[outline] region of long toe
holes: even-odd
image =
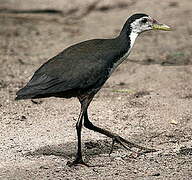
[[[123,146],[124,148],[133,152],[133,153],[137,153],[135,151],[131,150],[131,148],[135,148],[139,149],[139,153],[140,155],[143,154],[147,153],[156,152],[157,150],[155,149],[144,147],[133,143],[128,141],[128,140],[125,139],[119,136],[115,136],[113,139],[112,147],[111,151],[112,151],[114,144],[114,142],[116,142]]]

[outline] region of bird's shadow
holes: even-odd
[[[55,156],[59,156],[67,159],[71,159],[75,157],[76,153],[76,142],[68,142],[63,144],[51,145],[43,146],[39,148],[34,151],[31,151],[24,154],[26,156],[40,156],[42,155],[47,156],[51,156],[51,155]],[[109,153],[111,149],[111,142],[112,141],[104,139],[106,140],[88,141],[83,144],[82,150],[88,160],[91,157],[101,154],[109,154]],[[114,151],[120,148],[122,148],[118,146],[114,146]]]

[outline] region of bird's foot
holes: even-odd
[[[112,144],[111,149],[109,153],[109,155],[111,154],[114,148],[114,146],[115,142],[119,143],[121,145],[126,149],[130,151],[132,151],[132,155],[135,155],[133,156],[137,155],[137,157],[142,154],[153,152],[156,152],[157,150],[141,146],[128,141],[125,139],[117,135],[113,137],[112,140]],[[137,152],[131,149],[131,148],[136,148],[140,150]]]
[[[68,161],[67,164],[69,167],[81,165],[88,167],[90,167],[88,164],[83,161],[82,157],[75,157],[77,158],[73,161],[72,162]]]

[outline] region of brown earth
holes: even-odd
[[[61,0],[53,1],[43,0],[1,0],[0,5],[0,136],[0,179],[41,179],[90,180],[97,179],[101,180],[144,179],[171,179],[175,180],[192,179],[192,39],[192,0],[171,0],[163,1],[155,0],[151,1],[143,0],[100,1],[96,0],[77,1]],[[107,38],[117,35],[128,16],[136,12],[144,12],[156,19],[173,27],[175,31],[169,32],[146,32],[139,37],[130,56],[114,73],[94,99],[89,109],[91,120],[97,125],[117,133],[131,141],[144,146],[159,149],[154,153],[150,153],[134,158],[130,152],[117,145],[110,157],[108,155],[111,144],[111,139],[83,128],[83,149],[85,161],[94,167],[79,166],[70,168],[65,164],[73,159],[76,152],[76,135],[75,126],[79,111],[79,104],[77,99],[58,99],[54,98],[44,99],[33,102],[29,100],[23,101],[14,101],[16,91],[25,84],[36,69],[49,58],[55,55],[71,44],[91,38]]]

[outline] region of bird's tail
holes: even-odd
[[[32,94],[31,96],[27,95],[17,95],[15,99],[16,100],[29,99],[33,99],[33,98]]]
[[[30,88],[26,86],[25,87],[19,90],[16,94],[17,95],[15,99],[16,100],[29,99],[33,99],[36,95],[37,94],[31,93],[31,88]]]

